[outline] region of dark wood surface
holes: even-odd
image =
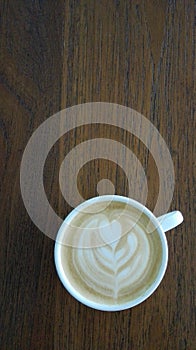
[[[1,76],[0,95],[1,105],[0,134],[0,202],[1,270],[0,349],[5,350],[63,350],[95,349],[150,350],[192,350],[196,348],[194,303],[195,267],[194,196],[193,190],[194,176],[193,172],[194,156],[193,84],[194,68],[193,33],[193,1],[105,1],[21,1],[1,0]],[[20,165],[24,149],[30,137],[39,125],[50,116],[62,109],[81,103],[99,101],[116,103],[133,108],[147,117],[157,128],[167,143],[173,159],[175,172],[175,190],[170,210],[180,209],[184,216],[184,223],[175,230],[167,234],[169,249],[169,262],[167,272],[159,288],[147,301],[136,307],[125,311],[110,313],[93,310],[79,303],[64,290],[56,274],[53,259],[54,242],[39,231],[28,216],[20,193]],[[119,137],[139,158],[147,174],[151,190],[147,205],[152,209],[158,192],[158,183],[155,166],[152,158],[138,140],[121,131],[121,136],[115,136],[115,130],[107,132],[104,126],[98,131],[86,126],[59,140],[48,157],[45,168],[45,188],[51,204],[57,213],[63,218],[71,211],[71,207],[63,200],[58,183],[58,170],[66,152],[88,137]],[[99,179],[108,177],[113,183],[118,194],[127,194],[127,184],[125,174],[114,163],[96,159],[85,165],[81,171],[80,191],[85,199],[97,195],[96,184]]]

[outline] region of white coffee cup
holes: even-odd
[[[115,195],[106,195],[93,198],[84,202],[74,209],[65,219],[58,232],[55,243],[54,254],[56,269],[60,279],[63,285],[72,296],[85,305],[98,310],[107,311],[118,311],[127,309],[137,305],[141,303],[149,297],[157,288],[161,282],[164,276],[167,267],[168,261],[168,246],[166,237],[165,232],[170,230],[174,228],[180,224],[184,220],[182,214],[178,211],[174,211],[157,218],[154,215],[150,210],[140,203],[132,199],[126,197]],[[162,259],[160,268],[158,274],[156,278],[142,295],[125,303],[116,304],[112,305],[103,304],[90,300],[79,292],[72,284],[69,279],[65,272],[65,270],[62,265],[61,253],[63,237],[64,235],[65,229],[69,224],[73,218],[77,216],[79,211],[84,210],[91,204],[103,202],[104,201],[114,201],[121,202],[129,204],[133,207],[145,214],[156,229],[156,232],[158,232],[161,242],[162,250]]]

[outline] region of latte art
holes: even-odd
[[[133,230],[132,232],[128,232],[124,238],[122,238],[123,242],[118,240],[110,244],[108,244],[102,247],[91,249],[73,249],[72,256],[73,266],[88,288],[94,288],[98,293],[102,294],[106,297],[110,297],[116,299],[124,293],[122,292],[127,290],[131,284],[135,284],[139,278],[144,279],[149,269],[150,247],[144,231],[137,228],[137,233]],[[101,227],[100,231],[104,231],[104,235],[114,228],[115,224],[120,231],[119,236],[121,233],[121,227],[118,222],[113,221],[112,223],[107,222],[105,230]],[[108,221],[106,217],[104,221]]]
[[[79,213],[68,228],[65,237],[68,237],[70,232],[73,240],[78,239],[78,248],[63,245],[61,249],[61,255],[62,263],[65,273],[73,287],[82,295],[90,300],[100,303],[115,304],[127,302],[133,298],[139,297],[148,287],[156,277],[161,264],[161,244],[158,233],[155,231],[150,234],[147,233],[145,228],[148,221],[147,217],[129,206],[125,206],[124,203],[116,202],[110,204],[109,202],[107,208],[104,208],[103,212],[99,210],[97,214],[89,215],[85,213]],[[99,242],[99,246],[95,246],[91,248],[79,248],[82,247],[90,247],[92,241]],[[89,234],[89,228],[91,233],[95,234]]]

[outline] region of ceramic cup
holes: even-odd
[[[141,303],[145,300],[156,290],[164,276],[168,262],[168,246],[165,232],[174,228],[183,221],[183,215],[178,211],[174,211],[157,218],[149,209],[140,203],[132,199],[126,197],[115,195],[104,195],[87,200],[74,209],[65,219],[60,228],[57,234],[54,251],[55,264],[58,275],[63,285],[69,293],[79,301],[87,306],[98,310],[107,311],[118,311],[128,309]],[[66,245],[66,233],[70,226],[74,231],[74,224],[79,217],[80,213],[85,216],[88,208],[93,209],[90,214],[92,218],[99,217],[103,220],[104,216],[112,217],[111,224],[106,231],[115,232],[115,242],[108,240],[105,245],[105,248],[89,246],[87,247],[72,247],[70,241]],[[118,249],[118,234],[117,230],[119,227],[118,219],[122,221],[121,226],[129,219],[130,212],[130,232],[126,231],[124,240],[127,247],[120,250],[127,252],[127,257],[131,249],[136,251],[137,241],[138,240],[138,247],[145,243],[147,247],[143,247],[143,253],[136,258],[139,262],[136,270],[137,279],[134,280],[131,272],[132,264],[136,264],[136,260],[134,261],[136,253],[133,252],[133,257],[127,259],[127,265],[125,271],[125,277],[116,277],[119,285],[122,286],[126,292],[121,292],[119,286],[113,301],[107,293],[102,296],[100,290],[104,288],[104,272],[100,270],[100,266],[105,264],[107,271],[113,271],[116,262],[111,260],[111,254],[120,256],[122,252],[116,252]],[[155,262],[159,260],[159,265],[156,272],[152,279],[144,278],[146,272],[142,270],[143,259],[148,259],[149,254]],[[149,253],[147,252],[152,242],[146,242],[147,234],[151,235],[156,234],[159,239],[152,244],[159,244],[159,255],[157,252],[158,247]],[[85,282],[85,278],[90,281],[90,288],[95,290],[95,295],[85,290],[82,286]],[[141,283],[141,292],[134,292],[133,283],[139,285],[140,279],[145,281]],[[108,275],[108,288],[112,290],[112,281],[116,278]],[[143,223],[138,230],[138,238],[137,237],[137,221],[139,221],[142,216]],[[100,208],[103,206],[101,213],[96,214],[94,208]],[[94,266],[96,259],[102,259],[98,266]],[[117,206],[118,212],[117,216],[112,213],[112,207],[115,211]],[[136,212],[137,219],[133,225],[133,218]],[[148,233],[149,224],[154,232]],[[122,276],[122,262],[121,265],[119,276]],[[85,220],[81,215],[81,226],[84,226],[82,220]],[[128,233],[130,236],[126,244],[126,236]],[[81,232],[85,236],[85,227]],[[122,260],[126,262],[126,254]],[[80,253],[76,254],[78,248]],[[72,230],[73,236],[76,233]],[[122,206],[122,216],[120,212]],[[92,276],[87,276],[90,272]],[[130,278],[130,288],[128,283]],[[116,295],[121,293],[121,297]],[[74,277],[72,277],[72,268]],[[83,254],[87,254],[86,258]],[[126,294],[126,298],[122,296]],[[102,227],[100,232],[103,232]],[[74,271],[75,266],[77,271]],[[147,227],[145,229],[145,222]],[[99,251],[96,249],[103,249]]]

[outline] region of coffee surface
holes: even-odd
[[[64,271],[70,283],[81,295],[90,300],[98,303],[112,305],[126,303],[142,295],[146,291],[156,278],[160,268],[162,260],[162,247],[159,235],[155,228],[151,226],[150,234],[146,229],[149,224],[149,218],[143,213],[129,204],[118,201],[102,202],[89,205],[89,210],[78,211],[77,215],[71,219],[70,224],[65,226],[65,230],[63,234],[63,243],[61,246],[61,260]]]

